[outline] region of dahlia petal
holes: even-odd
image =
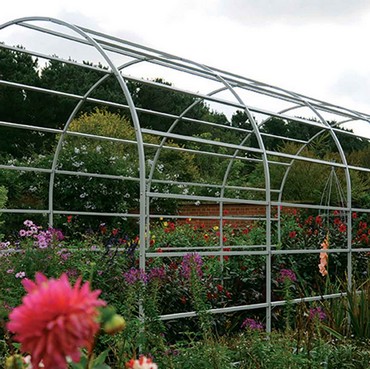
[[[38,285],[42,285],[43,283],[48,281],[47,277],[43,274],[39,272],[37,272],[35,276],[36,284]]]
[[[98,300],[101,291],[91,291],[89,282],[81,286],[81,277],[72,288],[68,280],[67,275],[63,274],[59,279],[47,279],[42,273],[36,273],[36,283],[29,280],[25,281],[24,286],[28,293],[23,299],[22,305],[14,309],[9,316],[10,320],[6,328],[15,333],[15,337],[21,344],[22,351],[31,353],[32,363],[36,368],[42,359],[46,369],[67,369],[66,357],[70,356],[74,362],[80,359],[80,348],[91,349],[95,335],[99,329],[99,325],[96,320],[99,314],[97,307],[107,304],[102,300]]]
[[[32,281],[27,278],[24,278],[21,283],[22,283],[22,284],[26,291],[30,293],[31,292],[38,287],[37,286],[33,281]]]

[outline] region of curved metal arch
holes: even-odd
[[[105,60],[111,69],[113,74],[115,75],[128,103],[135,131],[138,150],[139,162],[140,194],[140,216],[141,224],[144,224],[144,218],[146,206],[145,205],[146,200],[145,195],[145,158],[143,140],[140,128],[140,124],[134,103],[125,81],[117,68],[101,46],[90,36],[84,31],[77,26],[71,24],[54,18],[42,17],[24,17],[5,23],[0,29],[13,25],[26,22],[39,21],[44,21],[54,23],[63,26],[72,30],[81,36],[93,47],[98,51]],[[145,268],[145,259],[144,250],[141,246],[140,253],[140,267]],[[145,229],[140,226],[140,235],[141,245],[145,245]],[[55,173],[55,166],[53,169],[53,173]]]
[[[333,140],[335,143],[341,157],[342,162],[345,166],[346,185],[347,189],[347,208],[349,209],[347,212],[347,247],[348,251],[347,264],[347,282],[350,289],[352,286],[352,220],[351,216],[352,202],[352,196],[351,179],[348,165],[346,157],[342,146],[339,141],[337,136],[332,127],[322,116],[309,102],[305,101],[305,104],[317,115],[324,125],[328,127]],[[290,94],[295,95],[291,92]]]
[[[148,189],[155,182],[153,178],[155,165],[150,169],[149,178],[146,177],[146,169],[144,145],[157,149],[154,155],[156,164],[173,127],[176,127],[179,122],[186,119],[186,114],[199,103],[208,99],[204,94],[188,92],[197,99],[180,114],[168,114],[167,117],[173,119],[171,126],[159,145],[144,144],[142,135],[147,130],[141,129],[138,117],[139,112],[152,113],[163,116],[167,115],[145,109],[136,108],[132,100],[132,96],[125,83],[131,79],[123,73],[121,74],[121,68],[129,67],[130,63],[116,68],[106,53],[112,52],[135,59],[131,65],[141,61],[149,61],[167,68],[171,68],[184,72],[188,75],[192,75],[205,78],[210,81],[221,83],[224,86],[211,92],[206,96],[212,96],[228,89],[239,103],[235,103],[233,98],[229,101],[213,98],[214,100],[231,107],[246,108],[250,114],[253,131],[246,132],[246,137],[241,136],[239,144],[227,146],[233,149],[234,155],[225,155],[227,165],[222,182],[220,196],[211,198],[214,202],[220,204],[220,220],[222,233],[222,209],[224,205],[223,199],[226,189],[233,186],[226,186],[231,176],[231,169],[238,153],[243,149],[242,145],[246,145],[246,141],[254,132],[264,146],[258,151],[263,157],[263,163],[265,172],[268,176],[269,184],[265,189],[269,201],[265,202],[269,220],[271,221],[271,205],[281,204],[286,181],[291,167],[304,148],[323,132],[329,131],[332,139],[335,143],[343,163],[339,166],[346,171],[347,197],[352,198],[347,186],[351,187],[349,171],[355,169],[364,169],[348,165],[343,148],[338,138],[338,131],[335,127],[341,123],[329,124],[322,114],[331,113],[348,118],[359,119],[370,121],[370,116],[347,109],[342,108],[281,89],[202,65],[164,53],[137,45],[138,50],[129,47],[135,45],[119,39],[115,39],[121,43],[109,43],[113,40],[107,35],[102,35],[105,39],[99,39],[99,33],[76,26],[70,26],[82,37],[72,36],[46,29],[27,23],[21,26],[60,37],[64,37],[70,41],[94,47],[107,61],[111,70],[107,75],[91,85],[87,92],[82,96],[77,96],[78,102],[64,126],[63,137],[68,133],[68,128],[77,111],[84,102],[89,100],[89,96],[93,90],[109,76],[116,77],[127,100],[131,99],[131,104],[125,105],[124,109],[129,109],[134,123],[136,138],[132,143],[138,146],[140,167],[140,267],[145,267],[145,258],[153,256],[150,252],[145,254],[145,243],[147,239],[144,233],[149,225],[150,214]],[[319,128],[319,133],[313,135],[307,142],[301,141],[303,145],[297,152],[296,156],[286,155],[290,160],[281,185],[278,202],[271,202],[271,186],[269,166],[272,161],[268,160],[268,156],[273,155],[276,150],[266,151],[264,138],[260,127],[273,117],[277,116],[289,122],[289,117],[281,116],[282,112],[297,109],[302,107],[309,108],[322,123],[311,124]],[[282,101],[293,103],[298,105],[276,113],[262,108],[260,106],[254,107],[246,105],[239,94],[238,88],[272,97]],[[271,255],[276,254],[278,250],[271,250],[271,240],[261,247],[268,247],[261,254],[266,255],[266,271],[267,291],[271,273]],[[61,148],[60,147],[58,153],[54,152],[54,158],[52,175],[54,176],[49,182],[49,190],[53,191],[55,176],[58,172],[56,167]],[[38,17],[32,17],[13,21],[1,26],[0,29],[6,26],[32,20],[38,21],[45,20],[53,22],[52,18]],[[266,308],[267,318],[267,327],[269,330],[269,313],[274,305],[268,293],[267,301],[262,305]],[[259,112],[269,117],[261,123],[254,121],[251,112]],[[348,271],[350,271],[350,261],[352,253],[350,242],[346,251],[332,249],[331,252],[348,252]],[[308,253],[308,250],[292,250],[291,254]],[[52,201],[53,193],[49,198],[51,205],[49,209],[49,214],[53,214]],[[331,163],[323,160],[311,160],[324,165]],[[254,255],[252,251],[243,251],[244,255]],[[156,53],[151,56],[142,50],[152,51]],[[267,237],[271,237],[271,228],[267,228]],[[207,150],[198,150],[199,154],[207,154]],[[173,256],[182,256],[183,252],[173,253]],[[20,84],[13,83],[13,87],[22,88]],[[214,124],[205,120],[201,123],[213,125]],[[206,255],[216,254],[208,251],[202,254]],[[350,214],[352,204],[349,203],[348,214]],[[66,26],[65,22],[57,21],[61,25]],[[230,308],[220,309],[223,313]],[[18,128],[26,128],[18,123]],[[218,253],[222,258],[222,248]],[[138,136],[142,138],[139,146]],[[174,91],[181,92],[179,89],[173,88]],[[301,119],[301,123],[310,123]],[[233,255],[241,255],[241,253],[233,253]],[[219,245],[222,247],[222,237]],[[236,310],[241,307],[232,307]],[[299,204],[302,208],[305,204]],[[285,137],[275,136],[282,139]],[[2,121],[3,125],[8,123]],[[227,145],[224,141],[220,143]],[[178,316],[182,314],[173,314]]]
[[[53,204],[54,192],[55,178],[57,165],[62,148],[64,140],[68,132],[68,129],[73,120],[80,109],[87,99],[95,89],[99,87],[104,81],[114,74],[110,73],[106,74],[93,84],[89,89],[83,96],[83,97],[76,105],[74,109],[67,120],[62,132],[55,151],[51,169],[51,177],[49,183],[49,225],[52,226],[53,224]],[[119,70],[123,69],[131,64],[141,62],[136,60],[127,63],[117,68]]]
[[[270,179],[269,164],[264,144],[259,127],[248,107],[243,100],[228,81],[227,81],[220,75],[212,71],[213,75],[220,80],[223,85],[229,90],[239,103],[244,107],[244,111],[249,119],[256,137],[260,149],[263,150],[262,154],[265,179],[265,199],[267,204],[265,209],[266,213],[266,249],[267,253],[266,260],[266,305],[267,303],[266,312],[266,331],[271,332],[272,315],[271,306],[272,299],[271,298],[271,271],[272,267],[271,262],[271,204]],[[220,246],[222,249],[223,237],[222,217],[223,209],[223,201],[220,201],[220,225],[221,223],[220,231]],[[223,181],[221,192],[222,198],[225,190],[225,184]],[[210,70],[207,66],[201,66],[207,70]],[[229,166],[234,160],[235,159],[230,159]]]

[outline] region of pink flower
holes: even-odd
[[[280,275],[278,279],[281,282],[285,282],[286,279],[292,282],[296,282],[297,280],[296,274],[295,274],[293,270],[289,269],[281,269],[280,271]]]
[[[157,364],[153,363],[153,362],[151,359],[144,356],[140,356],[140,358],[135,360],[133,359],[132,359],[127,363],[126,364],[126,368],[139,369],[158,369],[158,368]]]
[[[21,279],[25,277],[26,275],[26,273],[22,271],[17,273],[16,272],[15,277]]]
[[[97,320],[99,313],[97,307],[106,305],[104,301],[98,299],[100,290],[91,291],[88,281],[81,286],[81,278],[78,279],[73,288],[70,284],[65,273],[58,279],[47,279],[42,273],[36,273],[36,283],[26,278],[21,282],[28,293],[23,299],[23,303],[12,311],[9,316],[10,320],[6,327],[15,334],[15,339],[20,342],[22,351],[31,354],[33,367],[37,368],[41,360],[47,369],[67,369],[66,357],[70,356],[73,361],[80,361],[80,348],[86,347],[88,351],[92,349],[94,337],[99,328]]]

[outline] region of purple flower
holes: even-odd
[[[22,228],[19,232],[19,234],[21,237],[25,237],[27,235],[27,231],[23,229]]]
[[[6,242],[0,242],[0,249],[5,249],[9,247],[10,246],[10,242],[8,241]]]
[[[51,234],[51,238],[54,240],[58,241],[62,241],[64,238],[64,236],[61,230],[60,229],[50,228],[49,228],[47,232],[49,232]]]
[[[47,248],[53,241],[56,242],[60,241],[64,239],[64,235],[63,234],[60,230],[52,228],[50,228],[46,231],[41,231],[37,234],[34,236],[36,240],[36,245],[40,248]]]
[[[322,307],[317,307],[315,308],[311,308],[309,312],[309,319],[313,319],[317,318],[320,321],[326,320],[327,316],[325,312]]]
[[[66,273],[69,279],[77,278],[79,276],[79,272],[75,269],[70,269],[66,271]]]
[[[40,232],[39,234],[35,236],[37,241],[36,241],[39,248],[47,248],[49,244],[50,238],[46,232]]]
[[[241,326],[242,330],[244,328],[252,330],[262,330],[264,329],[264,325],[261,323],[251,318],[246,318],[243,322]]]
[[[154,268],[149,271],[148,278],[150,280],[156,279],[160,280],[164,279],[164,278],[166,275],[165,269],[162,267],[160,268]]]
[[[200,279],[203,275],[202,268],[203,262],[200,254],[198,253],[189,253],[185,255],[184,256],[181,265],[181,273],[184,278],[189,279],[191,275],[191,271],[194,270]]]
[[[292,282],[296,282],[297,280],[296,274],[290,269],[281,269],[280,271],[280,275],[278,279],[280,282],[284,282],[287,279],[291,281]]]
[[[143,269],[131,268],[128,272],[124,273],[123,276],[127,284],[132,285],[139,281],[146,283],[148,282],[148,276]]]

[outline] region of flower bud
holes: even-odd
[[[120,332],[124,330],[126,326],[126,322],[124,318],[120,315],[118,314],[114,314],[110,319],[103,324],[103,330],[108,334],[112,335],[116,333]]]

